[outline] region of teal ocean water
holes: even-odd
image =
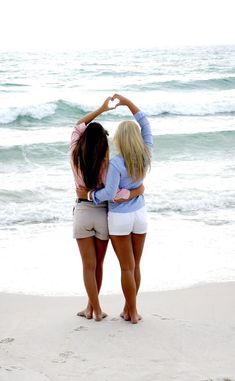
[[[232,253],[234,245],[235,179],[235,46],[219,46],[173,49],[124,50],[63,53],[0,53],[0,241],[3,263],[0,290],[26,292],[59,293],[63,289],[60,283],[51,290],[49,285],[42,288],[39,283],[34,285],[22,283],[19,279],[26,279],[25,267],[30,258],[21,256],[23,265],[14,273],[17,281],[8,281],[5,275],[10,262],[14,263],[16,252],[10,249],[9,240],[20,246],[21,239],[32,239],[65,228],[71,228],[71,212],[75,196],[73,182],[68,159],[68,148],[70,136],[74,123],[84,114],[100,105],[107,96],[118,92],[132,99],[149,117],[154,135],[154,147],[152,168],[146,179],[146,205],[151,220],[148,251],[152,251],[151,240],[160,233],[163,226],[176,237],[176,229],[181,227],[185,238],[185,248],[181,245],[181,254],[197,243],[192,240],[187,242],[188,232],[197,231],[197,237],[203,236],[209,226],[207,247],[210,252],[214,250],[217,267],[213,268],[213,260],[204,247],[204,274],[195,273],[192,277],[174,278],[174,271],[167,279],[167,271],[162,279],[152,281],[143,289],[175,288],[202,281],[235,279],[235,265]],[[127,108],[120,108],[101,116],[100,120],[110,133],[110,141],[119,121],[130,117]],[[169,257],[175,264],[180,262],[180,255],[174,246],[175,259]],[[159,248],[164,251],[164,241],[159,240]],[[40,256],[35,255],[35,259],[40,269]],[[107,290],[116,291],[115,287],[110,286]],[[159,257],[158,267],[164,264]],[[21,277],[15,275],[21,271]],[[70,289],[64,292],[74,292]]]

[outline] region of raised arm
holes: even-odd
[[[112,100],[112,97],[108,97],[99,108],[91,112],[90,112],[78,120],[73,130],[71,135],[70,148],[70,153],[72,153],[77,143],[88,124],[98,116],[104,112],[114,109],[116,107],[110,107],[109,104],[110,100]]]
[[[150,126],[150,124],[144,112],[140,111],[140,110],[132,101],[125,97],[119,94],[115,94],[112,96],[112,100],[116,100],[115,99],[119,100],[119,103],[115,106],[117,107],[122,105],[127,106],[139,124],[140,125],[142,137],[146,145],[150,151],[150,153],[153,147],[153,138]]]
[[[111,107],[110,108],[109,103],[112,99],[112,97],[108,97],[100,107],[95,110],[91,112],[90,112],[78,120],[77,125],[84,123],[87,125],[88,124],[101,114],[104,112],[114,109],[116,107]]]

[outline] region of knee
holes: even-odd
[[[134,272],[135,268],[133,263],[133,265],[131,264],[127,265],[121,265],[121,271],[124,272]]]
[[[83,265],[83,270],[86,272],[95,272],[96,270],[96,265],[93,263],[87,263]]]

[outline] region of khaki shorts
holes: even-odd
[[[93,237],[93,236],[101,240],[107,240],[109,239],[107,219],[107,205],[105,204],[96,205],[92,202],[81,201],[76,203],[73,209],[73,238],[79,239],[84,238]]]

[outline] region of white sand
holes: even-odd
[[[85,297],[46,297],[0,294],[0,381],[68,381],[72,380],[87,381],[118,381],[122,379],[129,381],[163,381],[174,380],[178,381],[235,380],[235,282],[203,285],[188,289],[173,291],[140,294],[138,300],[139,311],[143,316],[143,321],[134,326],[118,317],[122,307],[123,300],[121,295],[100,296],[103,309],[110,314],[108,318],[101,322],[90,321],[76,316],[76,312],[85,304]]]

